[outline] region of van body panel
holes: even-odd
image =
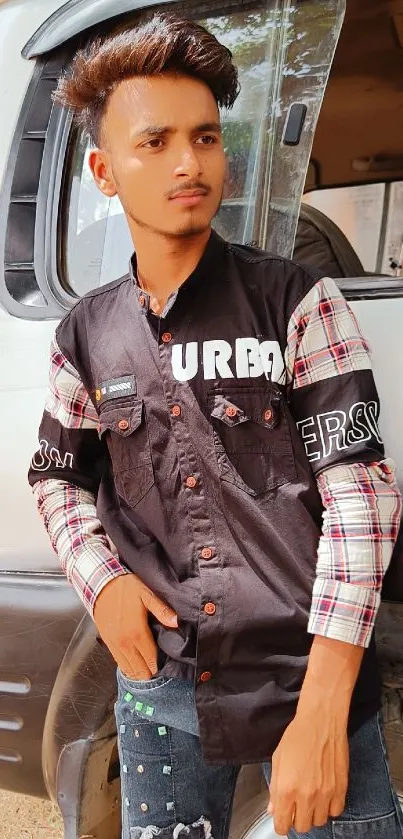
[[[42,772],[42,738],[48,706],[54,683],[70,639],[82,617],[83,608],[74,591],[62,575],[24,573],[18,574],[0,574],[0,783],[4,788],[43,797],[48,795]]]

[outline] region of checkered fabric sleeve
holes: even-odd
[[[63,570],[74,587],[88,611],[92,614],[96,599],[102,590],[113,578],[129,572],[119,561],[114,547],[103,529],[96,512],[96,500],[105,452],[97,431],[97,414],[76,370],[53,341],[51,351],[49,386],[39,436],[39,447],[32,459],[29,474],[29,482],[33,487],[39,512],[42,517],[53,547],[59,558]]]
[[[396,482],[393,461],[384,459],[384,450],[378,426],[379,401],[372,373],[368,346],[361,334],[354,316],[333,280],[321,279],[306,295],[295,309],[289,323],[286,361],[288,381],[291,392],[291,408],[302,438],[306,453],[315,474],[324,509],[322,533],[319,544],[315,578],[308,632],[365,647],[369,644],[379,604],[383,578],[389,564],[400,522],[401,498]]]

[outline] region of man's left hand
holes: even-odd
[[[308,832],[313,826],[318,827],[325,825],[329,818],[339,816],[344,809],[348,782],[349,756],[346,715],[330,709],[321,709],[319,705],[315,708],[299,709],[294,719],[286,730],[273,756],[270,789],[270,803],[268,811],[274,818],[274,828],[279,835],[287,835],[292,826],[298,834]]]

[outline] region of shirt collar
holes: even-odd
[[[213,276],[222,273],[218,270],[221,266],[225,251],[226,243],[213,229],[205,249],[195,269],[179,288],[170,294],[161,317],[165,317],[178,299],[183,300],[187,299],[193,295],[200,283],[209,279]],[[149,311],[150,305],[150,295],[140,287],[137,274],[137,264],[136,253],[134,252],[130,260],[129,267],[130,275],[133,280],[137,298],[143,311]]]

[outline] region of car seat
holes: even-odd
[[[356,277],[364,277],[366,273],[362,264],[352,246],[344,234],[334,222],[315,207],[302,203],[298,223],[293,255],[294,260],[301,264],[323,270],[325,275],[333,278]]]

